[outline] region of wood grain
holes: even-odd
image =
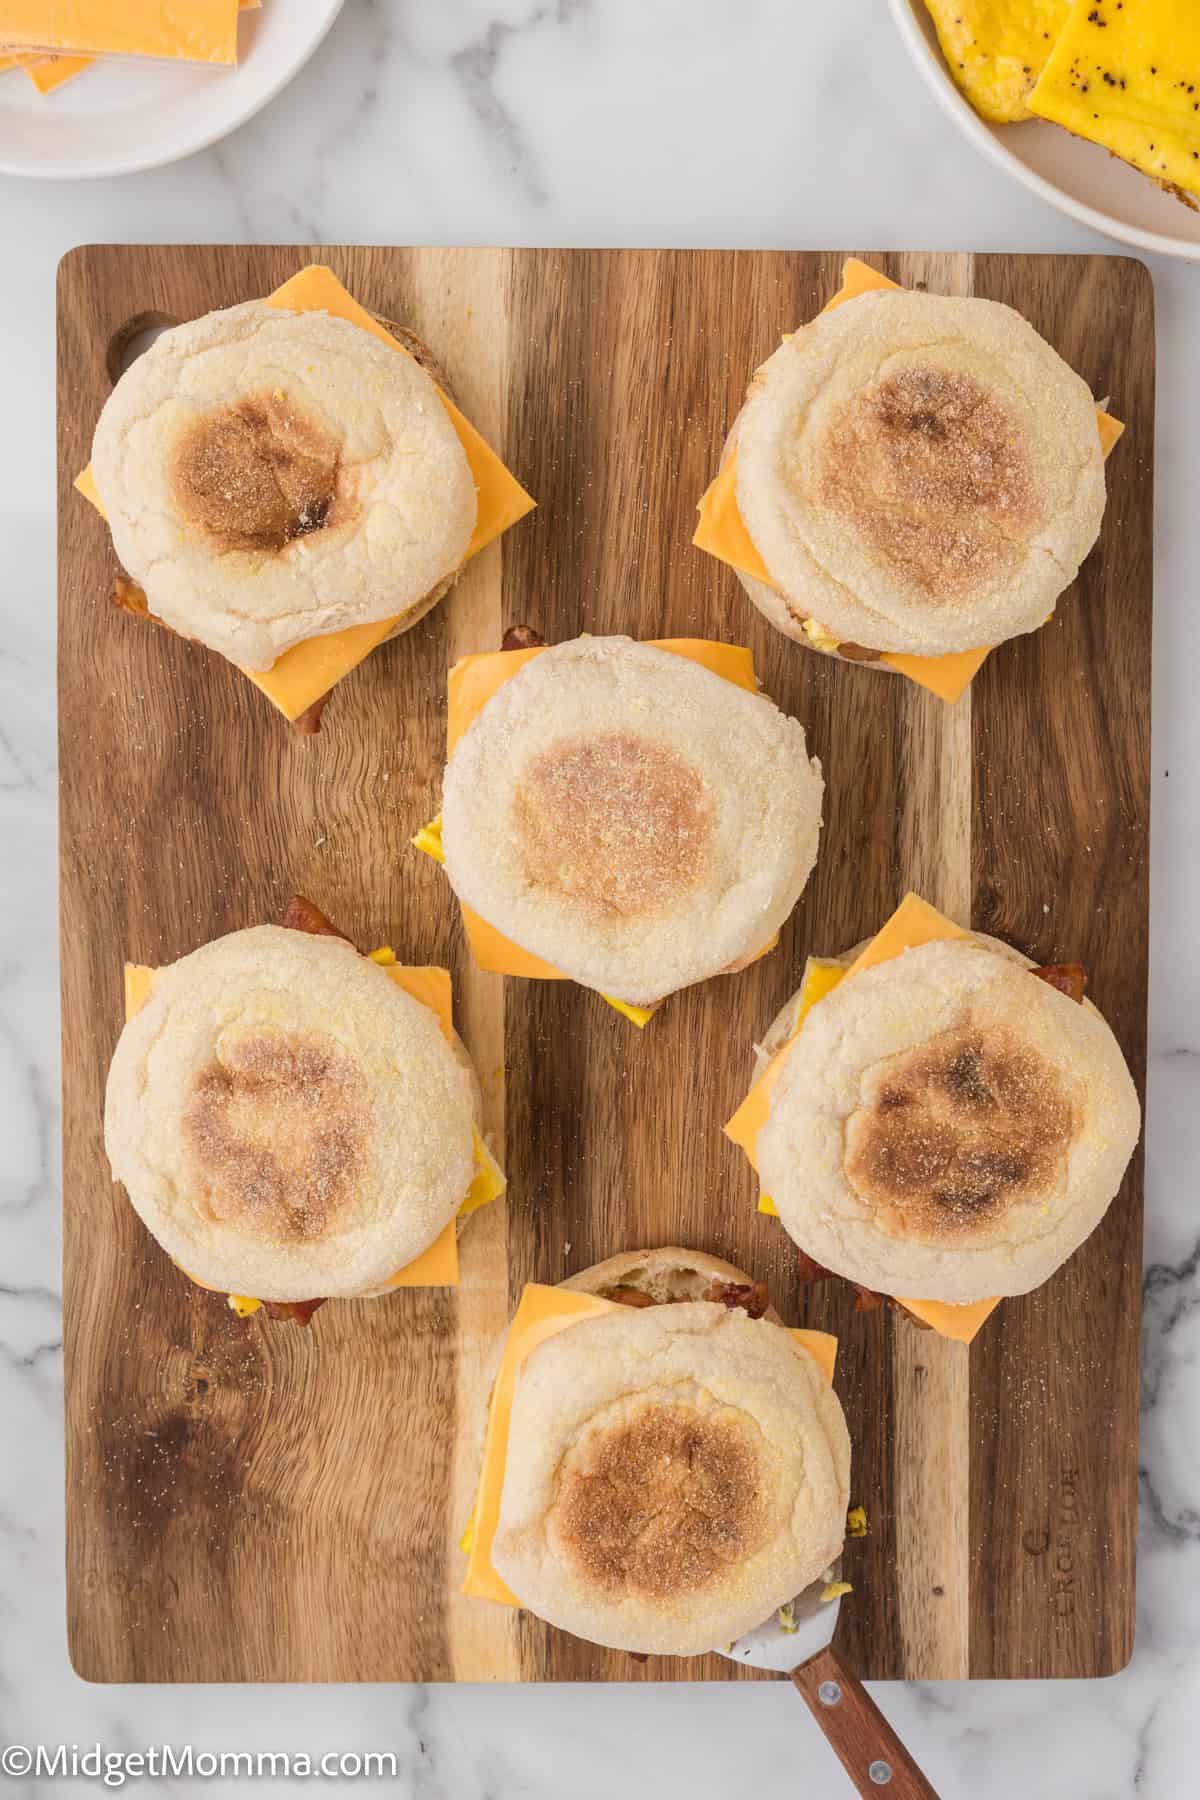
[[[318,738],[299,738],[227,664],[108,608],[113,557],[103,525],[70,488],[109,385],[108,350],[139,314],[177,320],[269,291],[313,256],[297,248],[88,247],[65,259],[59,279],[60,672],[69,1637],[76,1669],[100,1681],[745,1678],[724,1660],[632,1662],[461,1594],[457,1539],[470,1504],[482,1364],[525,1279],[552,1281],[620,1248],[679,1241],[718,1251],[767,1278],[786,1317],[840,1332],[839,1385],[855,1441],[854,1499],[867,1506],[872,1535],[848,1546],[838,1648],[864,1677],[1103,1675],[1126,1661],[1133,1638],[1141,1162],[1099,1232],[1044,1290],[1003,1307],[968,1353],[883,1314],[858,1315],[840,1285],[801,1289],[793,1249],[777,1224],[755,1212],[752,1172],[718,1129],[747,1086],[751,1042],[793,988],[805,953],[839,951],[877,928],[907,887],[1042,958],[1080,958],[1140,1080],[1144,1060],[1154,325],[1148,274],[1128,258],[870,256],[894,280],[1005,300],[1026,314],[1124,419],[1102,540],[1050,627],[991,656],[966,701],[948,711],[901,679],[821,660],[771,631],[724,568],[689,547],[694,512],[751,369],[836,287],[841,254],[330,249],[319,253],[367,306],[411,325],[443,364],[464,407],[539,501],[539,510],[473,564],[449,601],[340,684]],[[462,1286],[323,1308],[308,1331],[240,1321],[173,1271],[108,1178],[99,1132],[104,1078],[120,1021],[122,959],[166,962],[221,932],[271,917],[299,886],[357,936],[454,969],[458,1017],[484,1077],[490,1123],[505,1128],[510,1195],[464,1233]],[[804,722],[826,769],[826,822],[819,866],[773,958],[670,1000],[643,1034],[570,983],[502,983],[471,968],[440,871],[407,849],[409,833],[436,809],[443,759],[447,662],[522,621],[554,640],[582,631],[717,636],[751,645],[764,687]]]

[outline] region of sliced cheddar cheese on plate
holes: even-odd
[[[144,57],[231,65],[236,63],[239,0],[188,0],[187,5],[167,6],[155,0],[35,0],[0,0],[0,40],[6,47]]]

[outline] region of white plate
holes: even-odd
[[[1038,119],[994,127],[979,117],[958,90],[945,66],[932,22],[922,0],[889,0],[891,12],[907,50],[945,112],[980,151],[1017,181],[1062,212],[1095,229],[1141,249],[1200,261],[1200,215],[1102,148],[1076,138],[1063,129]]]
[[[0,172],[42,178],[110,177],[163,165],[213,144],[248,119],[276,95],[315,51],[340,10],[344,0],[265,0],[261,10],[246,10],[240,18],[238,67],[216,68],[132,58],[106,60],[85,71],[53,95],[41,97],[19,69],[0,74]]]

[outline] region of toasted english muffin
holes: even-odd
[[[1096,1227],[1117,1192],[1138,1137],[1141,1109],[1117,1040],[1097,1009],[1030,975],[1037,966],[1005,944],[978,936],[926,944],[856,973],[813,1006],[787,1050],[755,1145],[759,1179],[791,1237],[817,1264],[876,1292],[959,1304],[1028,1292],[1049,1278]],[[759,1059],[787,1045],[797,1014],[793,996],[769,1032]]]
[[[819,763],[808,756],[803,728],[763,696],[750,693],[684,657],[621,637],[596,637],[555,645],[529,661],[483,708],[457,743],[445,771],[442,840],[447,875],[458,897],[508,938],[575,980],[619,1000],[642,1005],[748,960],[767,946],[792,910],[815,863],[823,788]]]
[[[812,1357],[775,1320],[701,1297],[715,1284],[755,1289],[752,1279],[718,1258],[673,1248],[617,1256],[561,1284],[587,1292],[641,1291],[654,1303],[580,1321],[535,1348],[522,1366],[512,1408],[493,1566],[520,1602],[548,1622],[597,1643],[642,1653],[695,1655],[731,1642],[816,1580],[841,1551],[849,1493],[850,1444],[841,1406]]]
[[[199,640],[246,669],[268,669],[284,651],[305,640],[398,614],[397,629],[416,622],[452,578],[466,554],[476,519],[476,490],[465,452],[432,378],[417,363],[347,321],[322,312],[294,312],[256,301],[213,313],[164,333],[118,382],[97,423],[91,466],[119,559],[145,592],[150,612],[181,634]]]
[[[743,575],[745,590],[776,627],[802,643],[818,637],[853,647],[852,660],[872,660],[882,651],[934,656],[992,645],[1042,625],[1098,536],[1105,498],[1103,457],[1090,390],[1021,316],[999,303],[897,290],[866,292],[849,305],[828,310],[790,337],[757,371],[729,438],[737,453],[738,512],[776,587]]]
[[[187,1273],[206,1286],[275,1302],[370,1295],[429,1247],[455,1215],[473,1178],[477,1087],[464,1050],[447,1042],[434,1015],[343,939],[266,925],[225,935],[159,972],[150,996],[121,1032],[108,1075],[104,1139],[113,1174],[158,1242]]]

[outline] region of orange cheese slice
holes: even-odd
[[[238,0],[189,0],[186,6],[163,5],[160,0],[91,0],[0,0],[0,41],[7,46],[48,51],[74,51],[226,64],[236,64]]]
[[[41,96],[47,96],[62,87],[93,65],[94,58],[82,56],[54,55],[35,58],[25,69],[26,77]]]
[[[398,622],[399,614],[310,639],[289,649],[267,671],[243,671],[290,721],[299,717],[388,637]],[[438,389],[465,452],[477,489],[476,525],[465,555],[464,563],[534,507],[534,502],[457,407]],[[403,355],[411,354],[351,296],[330,269],[317,264],[298,273],[268,297],[267,304],[295,311],[324,311],[365,329]],[[75,482],[77,488],[103,515],[103,508],[89,467]]]
[[[756,1140],[769,1115],[771,1092],[810,1009],[842,982],[865,969],[886,962],[906,951],[934,941],[967,939],[971,934],[951,922],[915,894],[909,893],[896,911],[851,965],[845,966],[810,959],[796,1019],[789,1041],[778,1051],[724,1129],[733,1142],[737,1143],[756,1169]],[[999,1296],[964,1305],[898,1297],[907,1309],[944,1336],[969,1343],[1000,1302]],[[759,1210],[777,1216],[775,1207],[766,1195],[759,1201]]]
[[[448,683],[447,754],[452,754],[461,736],[487,704],[529,661],[544,653],[545,645],[529,649],[475,654],[460,659],[450,670]],[[651,646],[689,659],[735,685],[755,694],[758,690],[750,649],[701,639],[650,640]]]
[[[543,653],[545,645],[529,649],[475,654],[461,659],[451,668],[448,679],[447,754],[451,754],[464,732],[505,683],[532,659]],[[550,980],[570,979],[539,957],[515,944],[460,901],[462,919],[475,963],[485,971],[529,979]],[[751,652],[747,648],[698,639],[651,640],[654,647],[686,658],[753,694],[758,691]],[[602,996],[636,1025],[644,1026],[656,1007],[635,1007]],[[426,842],[417,846],[434,855]],[[775,940],[760,953],[766,955],[774,945]],[[424,838],[431,828],[427,826],[418,838]]]
[[[38,59],[35,52],[21,52],[10,54],[0,51],[0,73],[24,67]]]
[[[407,966],[396,964],[393,951],[374,951],[369,959],[378,963],[395,984],[433,1012],[449,1044],[455,1043],[452,1010],[452,984],[449,970],[434,966]],[[387,1287],[458,1286],[459,1276],[456,1218],[452,1220],[424,1252],[389,1279]],[[469,1214],[498,1197],[505,1187],[504,1177],[476,1131],[475,1136],[476,1173],[458,1216]],[[124,1007],[126,1019],[131,1018],[150,997],[158,971],[154,966],[124,964]],[[209,1286],[184,1270],[197,1286]]]
[[[699,522],[692,543],[743,573],[779,591],[742,520],[736,494],[737,451],[733,449],[699,504]],[[990,652],[990,646],[936,657],[887,652],[879,660],[952,705],[961,696]],[[828,311],[866,292],[895,288],[899,285],[857,259],[849,258],[844,265],[842,286],[822,310]],[[1097,425],[1103,452],[1106,458],[1125,427],[1100,407],[1096,407]]]
[[[11,60],[27,63],[26,76],[41,95],[46,96],[60,88],[93,65],[99,59],[89,56],[71,56],[59,54],[50,56],[33,56]],[[258,10],[261,6],[262,0],[239,0],[240,10]],[[0,72],[9,64],[0,57]]]
[[[515,1607],[520,1603],[492,1567],[491,1551],[498,1525],[514,1397],[522,1366],[536,1348],[558,1333],[582,1321],[619,1309],[616,1303],[564,1288],[527,1284],[509,1330],[491,1398],[476,1505],[463,1542],[469,1560],[462,1592]],[[798,1330],[790,1333],[817,1362],[826,1380],[832,1383],[838,1340],[826,1333]]]

